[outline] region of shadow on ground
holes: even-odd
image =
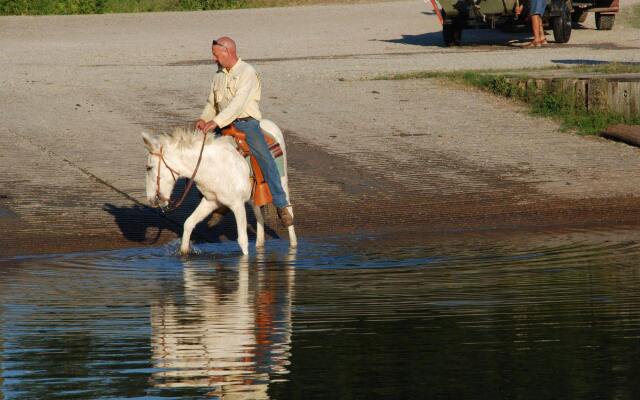
[[[483,29],[468,29],[463,31],[462,38],[462,47],[469,46],[489,45],[492,46],[517,47],[521,43],[529,41],[531,36],[530,32],[526,31],[510,33],[506,33],[495,30]],[[386,40],[381,41],[392,43],[431,47],[446,47],[444,43],[441,30],[437,32],[432,32],[416,35],[407,35],[403,34],[401,38]]]
[[[162,216],[155,210],[148,207],[139,205],[129,206],[119,206],[109,203],[103,204],[103,209],[112,215],[123,237],[128,241],[149,244],[155,244],[160,238],[164,232],[168,231],[177,234],[181,230],[177,224]]]
[[[172,212],[165,214],[158,209],[138,204],[131,206],[121,206],[108,203],[103,205],[103,209],[112,215],[124,239],[128,241],[146,244],[153,244],[159,241],[164,235],[169,234],[178,237],[182,236],[183,224],[199,203],[202,196],[195,186],[187,196],[182,206]],[[208,217],[198,225],[192,235],[192,240],[197,243],[208,242],[219,242],[223,240],[237,240],[237,229],[235,219],[232,212],[228,212],[220,223],[212,227],[207,226]],[[251,207],[246,206],[249,236],[255,237],[256,218]],[[186,180],[180,180],[172,196],[173,201],[177,200],[182,194]],[[267,237],[278,238],[277,232],[265,225],[265,233]]]
[[[555,59],[550,61],[556,64],[571,65],[586,65],[588,66],[599,65],[614,64],[610,61],[597,60],[589,59]],[[615,64],[634,65],[640,65],[640,62],[615,62]]]

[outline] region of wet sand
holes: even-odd
[[[66,252],[158,245],[178,237],[181,224],[198,199],[195,193],[180,211],[167,217],[144,206],[144,153],[140,131],[165,131],[191,123],[200,113],[213,71],[205,61],[211,36],[226,33],[238,39],[242,56],[254,64],[263,77],[263,114],[283,127],[290,152],[291,187],[299,234],[304,237],[340,233],[391,232],[429,237],[480,232],[512,232],[553,228],[634,225],[640,224],[640,151],[627,145],[566,133],[553,121],[528,115],[523,107],[504,99],[435,81],[369,81],[379,74],[428,69],[515,68],[609,61],[640,62],[637,30],[618,25],[610,32],[599,32],[589,27],[575,31],[569,46],[553,46],[533,52],[517,49],[511,40],[526,40],[526,35],[479,31],[465,33],[466,46],[457,49],[442,48],[436,18],[426,14],[424,5],[409,1],[368,5],[330,6],[212,12],[56,17],[10,17],[0,19],[1,68],[6,77],[0,84],[0,105],[3,110],[0,187],[0,256]],[[235,239],[234,219],[230,216],[217,229],[198,228],[196,241]],[[270,237],[283,233],[268,209]]]

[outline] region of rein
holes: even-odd
[[[185,199],[194,183],[194,179],[198,171],[202,158],[208,132],[203,132],[203,140],[198,159],[195,168],[189,181],[180,198],[177,202],[171,202],[171,200],[161,195],[160,190],[160,168],[163,163],[171,173],[175,184],[179,175],[179,173],[169,166],[164,158],[163,151],[163,145],[160,146],[160,152],[150,152],[151,155],[159,156],[156,181],[156,198],[163,201],[166,201],[170,204],[162,210],[168,212],[173,211],[179,207]]]

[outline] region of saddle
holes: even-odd
[[[266,182],[262,171],[256,158],[252,153],[246,140],[246,134],[237,128],[234,124],[231,124],[221,130],[221,134],[233,137],[236,143],[238,151],[243,157],[248,158],[253,173],[252,200],[256,206],[261,207],[272,202],[272,195]],[[270,151],[275,159],[281,157],[283,153],[281,146],[273,136],[266,132],[262,131],[264,137]]]

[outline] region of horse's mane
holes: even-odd
[[[203,134],[202,131],[197,130],[197,131],[190,128],[185,128],[181,127],[176,129],[170,133],[160,133],[159,138],[160,142],[169,145],[175,145],[180,148],[191,148],[197,144],[198,146],[202,145]],[[207,136],[207,144],[210,144],[217,140],[215,133],[209,133]]]

